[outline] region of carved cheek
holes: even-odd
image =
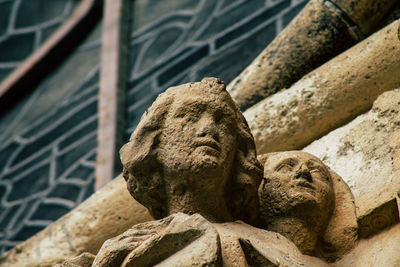
[[[319,181],[318,180],[317,191],[321,202],[325,203],[330,197],[331,194],[332,196],[333,189],[330,185],[325,182]]]
[[[231,154],[235,152],[233,151],[236,151],[237,144],[236,143],[236,139],[232,134],[222,132],[224,133],[220,133],[221,139],[221,144],[223,148],[222,148],[227,154]]]
[[[284,174],[283,175],[278,173],[273,173],[275,174],[271,175],[271,184],[272,184],[274,188],[281,190],[285,190],[289,188],[290,179],[288,175]]]

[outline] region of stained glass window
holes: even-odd
[[[2,80],[45,41],[65,20],[69,18],[77,4],[79,4],[80,0],[0,0],[0,81]]]

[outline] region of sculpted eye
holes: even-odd
[[[235,124],[233,119],[229,117],[224,117],[218,122],[222,127],[226,127],[228,131],[234,131],[236,126],[236,124]]]
[[[177,113],[176,113],[174,117],[177,118],[181,118],[185,117],[185,114],[187,114],[183,112],[179,112]]]
[[[314,168],[310,170],[310,172],[313,178],[316,179],[327,181],[329,182],[329,177],[325,172],[318,168]]]
[[[279,165],[278,166],[276,169],[276,171],[285,172],[291,171],[293,167],[293,166],[288,163],[284,163]]]
[[[280,163],[275,169],[275,171],[285,172],[292,171],[294,166],[296,166],[298,162],[296,160],[292,159],[288,159],[281,162]]]
[[[181,110],[181,111],[174,114],[174,118],[183,119],[186,121],[197,121],[199,117],[200,116],[196,113],[190,112],[192,111]]]
[[[185,116],[189,113],[186,107],[182,107],[180,108],[175,110],[173,114],[173,117],[176,118],[182,118],[187,117]]]
[[[185,116],[189,121],[194,122],[198,121],[200,118],[200,113],[195,113],[189,112],[191,113],[187,113]]]
[[[320,170],[318,169],[313,169],[309,171],[311,172],[309,173],[317,175],[322,176],[322,174]]]
[[[218,123],[224,116],[223,112],[219,110],[216,110],[213,115],[214,117],[215,122],[216,122]]]

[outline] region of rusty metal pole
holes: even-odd
[[[124,113],[124,103],[126,83],[128,39],[128,23],[130,11],[129,5],[131,0],[106,0],[102,31],[101,67],[100,86],[98,109],[98,144],[96,164],[96,175],[95,190],[97,190],[109,182],[121,172],[121,164],[119,158],[119,150],[123,141]]]

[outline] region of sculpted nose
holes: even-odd
[[[219,137],[217,128],[218,126],[214,121],[212,117],[212,116],[205,115],[201,117],[201,118],[198,122],[197,129],[197,133],[198,137],[204,137],[208,136],[211,137],[217,141],[219,141]]]
[[[305,179],[309,182],[313,182],[311,174],[306,164],[300,164],[296,172],[295,179],[299,179],[301,178]]]

